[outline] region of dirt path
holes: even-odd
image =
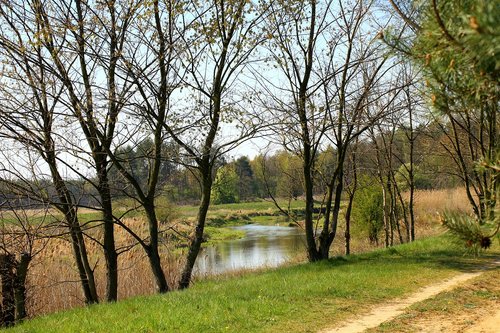
[[[371,313],[350,321],[345,322],[342,326],[328,329],[320,331],[322,333],[353,333],[362,332],[368,329],[377,327],[384,322],[388,321],[404,313],[407,307],[413,304],[430,298],[444,291],[450,290],[469,280],[481,275],[485,271],[461,274],[443,282],[426,287],[406,298],[392,301],[385,305],[375,308]],[[471,330],[466,333],[498,332],[498,327],[500,327],[500,310],[494,316],[490,316],[483,320]],[[483,267],[486,269],[500,265],[500,260],[498,260],[488,267]]]
[[[465,331],[465,333],[496,333],[500,331],[500,310],[496,310],[498,311],[493,315],[489,317],[484,319],[478,324]]]

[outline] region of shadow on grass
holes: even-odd
[[[417,242],[417,246],[410,244],[406,244],[389,248],[377,250],[373,252],[349,256],[339,256],[324,262],[324,264],[330,267],[337,267],[361,262],[368,263],[376,263],[382,261],[387,261],[399,264],[423,264],[429,267],[443,267],[462,272],[475,272],[498,268],[500,267],[500,251],[496,250],[484,253],[477,257],[470,254],[465,253],[464,249],[452,243],[444,237],[438,237],[433,240],[440,242],[439,248],[427,249]],[[426,242],[425,240],[419,242]]]

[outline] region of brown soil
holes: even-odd
[[[488,269],[500,265],[500,259],[493,263],[490,267],[484,267],[482,271],[470,273],[463,273],[448,280],[425,288],[407,298],[396,300],[375,308],[369,313],[353,320],[345,322],[341,327],[332,328],[320,331],[324,333],[352,333],[369,331],[370,332],[433,332],[500,333],[500,298],[500,286],[498,282],[500,273],[498,269],[488,273],[487,279],[477,279]],[[421,304],[420,309],[414,310],[408,308],[416,303]],[[434,301],[428,301],[433,297],[439,294]],[[451,295],[442,297],[449,290]],[[476,297],[483,294],[492,297]],[[458,287],[459,292],[450,292]]]

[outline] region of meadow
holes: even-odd
[[[198,281],[187,291],[175,291],[164,295],[142,296],[132,298],[113,304],[100,304],[44,316],[28,321],[5,331],[10,332],[220,332],[309,332],[332,326],[345,319],[367,310],[370,306],[396,298],[415,291],[421,287],[471,269],[491,260],[490,256],[499,253],[497,245],[490,255],[479,258],[465,257],[462,249],[458,247],[445,236],[437,236],[387,249],[379,249],[368,253],[334,258],[323,262],[293,265],[234,277],[217,277]]]
[[[74,265],[69,242],[61,237],[53,239],[42,248],[31,264],[28,279],[28,310],[31,317],[69,309],[83,305],[83,298]],[[206,232],[207,244],[242,237],[242,233],[228,227],[235,225],[249,223],[289,225],[289,222],[270,201],[261,201],[235,204],[212,205],[208,217]],[[174,206],[165,202],[165,206],[160,206],[160,212],[167,217],[162,224],[164,241],[161,248],[162,261],[169,284],[175,286],[183,260],[184,247],[196,214],[197,206]],[[154,283],[149,273],[149,264],[141,248],[133,246],[134,240],[120,228],[116,229],[117,246],[121,249],[128,249],[119,256],[119,296],[121,300],[140,295],[150,295],[154,293]],[[446,210],[463,210],[468,207],[465,195],[461,189],[418,192],[416,197],[417,237],[422,238],[443,233],[443,229],[439,222],[439,212]],[[87,242],[91,261],[95,266],[96,280],[99,293],[104,294],[105,279],[103,266],[104,262],[99,246],[91,242]],[[364,253],[381,247],[383,244],[370,244],[361,226],[353,220],[352,253]],[[146,236],[146,225],[140,211],[133,211],[123,219],[126,224],[141,234]],[[344,227],[341,223],[332,250],[332,255],[342,255],[344,250],[343,236]],[[99,217],[98,213],[86,210],[80,212],[80,219],[92,225]],[[303,200],[291,200],[290,207],[299,212],[304,206]],[[292,263],[300,263],[306,260],[305,254],[291,259]],[[240,276],[246,274],[246,270],[242,272],[231,272],[228,276]],[[90,232],[99,237],[100,228],[93,228]],[[128,209],[125,201],[119,209]],[[194,284],[200,283],[200,277],[196,277]],[[285,200],[280,204],[289,205]]]

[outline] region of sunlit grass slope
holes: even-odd
[[[435,237],[385,250],[379,250],[371,253],[310,264],[303,264],[237,277],[215,278],[198,282],[189,290],[154,296],[133,298],[114,304],[103,304],[59,313],[35,319],[11,329],[6,332],[278,332],[282,331],[301,332],[315,331],[322,327],[331,326],[344,318],[361,312],[370,305],[414,291],[420,287],[472,268],[489,258],[475,259],[463,256],[463,251],[454,247],[445,237]]]

